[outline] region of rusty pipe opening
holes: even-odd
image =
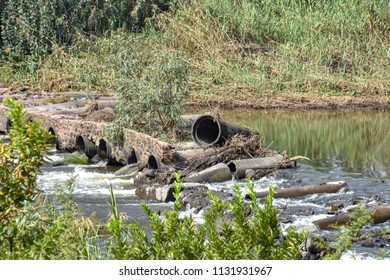
[[[78,135],[76,138],[76,148],[80,151],[84,153],[90,159],[94,157],[97,153],[97,148],[93,142],[89,140],[86,136]]]
[[[201,115],[193,124],[192,129],[192,137],[195,143],[203,147],[208,147],[214,145],[221,145],[229,139],[236,135],[240,135],[244,137],[249,137],[254,134],[258,134],[240,126],[218,119],[211,115]]]

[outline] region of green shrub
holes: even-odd
[[[132,31],[140,30],[157,14],[168,9],[170,0],[80,0],[0,0],[0,49],[3,49],[9,59],[20,60],[32,55],[36,60],[51,52],[53,46],[67,46],[74,43],[78,33],[93,35],[99,35],[120,29]]]
[[[297,233],[293,227],[283,236],[276,216],[277,211],[272,205],[274,187],[272,188],[264,207],[260,207],[256,199],[252,183],[248,183],[248,189],[253,200],[249,205],[245,203],[239,186],[234,186],[234,198],[232,202],[222,201],[211,193],[212,205],[205,215],[205,223],[201,225],[196,224],[191,214],[179,220],[179,213],[182,207],[180,200],[181,181],[177,178],[174,189],[175,203],[171,211],[165,211],[161,220],[157,213],[151,211],[145,203],[143,206],[149,218],[152,236],[148,238],[144,231],[134,224],[125,225],[123,219],[117,214],[115,203],[112,204],[115,213],[110,220],[109,228],[116,240],[111,250],[114,258],[125,259],[160,259],[179,260],[202,259],[300,259],[300,253],[299,248],[306,236],[306,233]]]
[[[121,75],[117,92],[119,97],[116,107],[117,118],[107,131],[112,139],[116,140],[120,139],[123,128],[130,128],[142,132],[148,133],[152,136],[156,137],[165,135],[172,139],[176,139],[178,132],[178,125],[180,121],[183,108],[182,104],[187,94],[185,86],[187,71],[187,67],[186,62],[175,53],[163,50],[154,52],[147,56],[142,56],[138,53],[132,53],[124,57],[120,69]]]
[[[27,116],[20,102],[17,102],[11,99],[7,99],[3,102],[11,109],[6,114],[12,124],[9,133],[11,139],[9,144],[0,144],[0,205],[0,223],[6,222],[8,218],[14,212],[22,208],[25,202],[31,202],[37,194],[37,188],[36,181],[38,174],[40,168],[44,162],[44,155],[51,137],[49,133],[41,127],[40,122],[34,122]]]

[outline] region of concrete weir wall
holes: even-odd
[[[88,157],[92,157],[97,154],[102,157],[107,157],[110,161],[124,165],[128,163],[138,163],[140,168],[147,166],[150,155],[155,155],[162,159],[168,153],[173,149],[169,144],[161,141],[146,134],[128,129],[124,129],[124,140],[120,142],[112,143],[105,137],[104,132],[109,123],[102,121],[91,121],[77,114],[71,115],[62,115],[61,110],[53,112],[49,111],[41,111],[34,108],[35,107],[26,108],[28,116],[35,120],[40,120],[45,128],[56,136],[56,147],[60,150],[71,150],[81,149],[85,151]],[[0,132],[7,132],[11,124],[5,114],[6,108],[0,104]]]

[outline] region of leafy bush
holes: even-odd
[[[142,29],[147,23],[149,18],[154,18],[156,14],[168,10],[170,0],[81,0],[55,0],[51,1],[43,0],[0,0],[0,49],[3,49],[9,58],[19,60],[31,55],[38,59],[51,51],[53,46],[61,46],[73,44],[78,33],[100,35],[110,31],[114,31],[120,28],[124,30],[135,31]]]
[[[39,170],[44,161],[44,156],[51,138],[51,134],[42,128],[40,122],[33,122],[27,115],[20,103],[7,98],[4,102],[11,110],[6,113],[12,124],[9,133],[11,139],[8,144],[0,144],[0,259],[69,259],[90,258],[93,251],[89,250],[91,241],[96,234],[95,227],[86,219],[76,217],[76,212],[71,200],[73,181],[69,181],[66,189],[59,189],[59,194],[55,200],[51,201],[39,195],[39,191],[36,182]]]
[[[50,133],[42,128],[40,122],[34,122],[27,116],[20,102],[16,102],[10,98],[3,101],[11,109],[6,114],[12,124],[9,133],[11,139],[9,144],[0,144],[0,179],[0,224],[4,223],[12,213],[22,208],[25,202],[31,202],[37,194],[37,188],[36,181],[39,169],[44,162],[44,154],[51,137]]]
[[[157,213],[151,211],[145,203],[143,206],[149,218],[152,236],[150,238],[135,224],[125,225],[123,220],[116,211],[114,195],[112,206],[115,214],[111,217],[108,225],[110,231],[116,239],[115,245],[110,248],[115,259],[168,259],[172,260],[211,259],[300,259],[300,253],[299,248],[306,236],[306,233],[297,233],[293,227],[283,237],[277,219],[277,211],[272,205],[274,188],[269,189],[271,190],[264,207],[259,206],[255,196],[253,183],[249,183],[248,187],[252,200],[248,206],[245,202],[239,186],[234,186],[234,198],[232,202],[222,201],[211,193],[212,205],[205,215],[205,223],[201,225],[196,224],[191,214],[179,220],[179,213],[182,207],[180,200],[181,181],[177,177],[174,189],[175,203],[171,211],[165,211],[161,220]]]
[[[148,57],[139,55],[138,53],[132,53],[122,58],[121,75],[117,92],[119,98],[116,107],[117,118],[108,130],[108,132],[112,139],[116,140],[121,139],[122,128],[128,128],[147,133],[155,137],[165,135],[172,139],[177,137],[177,128],[180,121],[183,108],[182,103],[187,94],[185,86],[187,70],[186,62],[173,52],[163,51],[155,52]]]

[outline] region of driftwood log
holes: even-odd
[[[341,214],[337,215],[318,220],[317,220],[313,222],[319,229],[326,230],[333,229],[337,226],[339,226],[348,223],[351,219],[351,218],[350,214]],[[372,214],[373,222],[376,223],[381,223],[390,220],[390,205],[381,205],[372,210]]]
[[[299,187],[294,187],[282,189],[278,189],[275,191],[274,198],[289,198],[302,196],[310,194],[321,193],[333,193],[337,192],[348,185],[343,181],[338,181],[336,182],[329,182],[317,185],[310,185]],[[256,198],[263,198],[268,197],[269,191],[265,191],[256,193]],[[249,195],[246,196],[249,198]]]

